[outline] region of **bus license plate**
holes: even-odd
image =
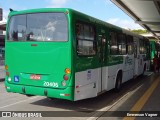
[[[31,76],[30,74],[30,79],[35,80],[40,80],[41,78],[41,76],[39,75],[32,74]]]

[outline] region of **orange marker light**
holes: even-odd
[[[70,74],[70,69],[68,68],[66,68],[65,71],[66,74]]]
[[[8,65],[5,65],[5,70],[8,70]]]

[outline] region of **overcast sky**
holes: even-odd
[[[127,15],[120,9],[109,0],[0,0],[0,7],[3,8],[4,16],[6,19],[7,17],[9,12],[9,8],[11,8],[15,10],[34,9],[35,8],[52,8],[56,7],[67,8],[71,8],[89,15],[99,19],[110,23],[127,29],[143,29],[142,27],[137,24]]]

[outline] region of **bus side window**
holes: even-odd
[[[145,39],[145,43],[146,53],[146,57],[148,61],[150,58],[150,44],[148,39]]]
[[[96,53],[96,43],[95,30],[94,26],[90,25],[91,24],[80,23],[76,23],[76,32],[77,48],[77,54],[80,55],[88,55],[86,56],[95,55]]]
[[[126,44],[126,38],[125,34],[121,33],[119,33],[118,36],[118,42],[119,54],[121,55],[125,55],[127,53]]]
[[[139,48],[139,52],[140,54],[144,54],[145,52],[144,43],[144,39],[140,39],[139,42],[140,43]]]
[[[129,54],[133,54],[134,50],[134,46],[133,37],[129,35],[127,35],[127,53]]]
[[[113,55],[117,55],[118,53],[117,39],[117,37],[116,33],[112,32],[110,34],[110,45],[109,43],[110,47],[110,54]]]
[[[134,57],[137,58],[137,42],[138,42],[134,37],[133,43],[133,47]]]

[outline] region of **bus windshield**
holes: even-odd
[[[63,13],[36,13],[32,14],[25,14],[12,16],[10,20],[9,27],[7,35],[8,41],[58,41],[67,41],[68,39],[68,31],[67,18],[65,14]]]

